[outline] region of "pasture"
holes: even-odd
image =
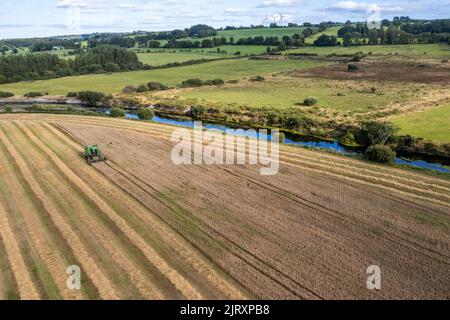
[[[400,133],[435,141],[450,143],[450,105],[447,105],[435,108],[424,111],[413,113],[391,119],[392,122],[400,128]]]
[[[230,59],[228,60],[215,61],[202,64],[175,68],[105,74],[89,75],[69,77],[48,80],[29,82],[25,82],[0,85],[0,91],[8,91],[20,95],[33,91],[47,92],[51,95],[64,95],[70,92],[76,91],[91,90],[107,93],[119,93],[126,85],[138,85],[152,81],[157,81],[174,87],[183,81],[190,78],[199,78],[204,80],[220,78],[225,80],[236,79],[270,73],[277,73],[297,69],[308,68],[320,65],[322,62],[305,60],[260,60],[238,59]]]
[[[301,109],[306,107],[301,105],[306,98],[314,98],[318,100],[318,107],[342,112],[362,113],[375,110],[390,103],[406,101],[414,96],[413,92],[420,90],[418,86],[410,85],[391,86],[387,84],[377,84],[377,91],[373,92],[374,83],[367,81],[346,81],[315,79],[298,79],[282,76],[268,78],[265,82],[254,82],[244,81],[235,85],[228,85],[221,87],[205,87],[198,89],[182,89],[161,93],[162,96],[195,99],[211,102],[219,102],[223,105],[234,104],[256,107],[267,107],[284,108],[297,107]]]

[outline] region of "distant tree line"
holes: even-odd
[[[317,46],[333,46],[342,45],[347,46],[370,45],[384,45],[407,44],[415,44],[450,43],[450,19],[426,21],[413,20],[408,17],[396,17],[393,21],[383,20],[380,29],[369,29],[365,23],[358,23],[354,24],[349,21],[341,28],[338,31],[338,37],[327,35],[320,36],[313,44]],[[342,37],[342,42],[337,39]]]
[[[138,59],[136,53],[127,50],[116,46],[110,46],[106,45],[91,49],[85,50],[73,59],[61,59],[57,55],[45,53],[39,54],[11,55],[0,56],[0,83],[17,82],[31,80],[46,79],[83,74],[126,71],[142,69],[143,65]]]

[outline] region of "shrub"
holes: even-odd
[[[383,145],[374,145],[376,146],[371,146],[366,150],[365,155],[364,155],[367,160],[380,163],[394,163],[394,162],[396,158],[396,152],[392,150],[389,146]]]
[[[212,80],[206,80],[204,84],[205,85],[223,85],[224,83],[225,82],[221,79],[216,79]]]
[[[345,145],[350,145],[348,146],[354,145],[356,144],[356,140],[354,134],[351,132],[347,132],[342,138],[341,136],[340,142]]]
[[[205,114],[207,110],[206,109],[204,106],[192,106],[191,109],[191,113],[192,117],[197,118],[198,118]]]
[[[7,79],[4,75],[0,74],[0,84],[8,83],[8,77]]]
[[[348,70],[349,72],[358,71],[359,69],[359,67],[355,64],[349,64],[348,66]]]
[[[117,72],[121,70],[120,66],[118,64],[110,62],[111,63],[106,63],[104,67],[105,71],[108,72]]]
[[[255,77],[250,79],[250,81],[258,82],[265,81],[265,78],[261,76],[257,76]]]
[[[136,92],[139,92],[140,93],[149,91],[148,86],[144,84],[140,85],[138,88],[137,86]]]
[[[12,113],[13,111],[11,106],[6,106],[5,108],[5,112],[8,113]]]
[[[318,102],[318,100],[314,98],[306,98],[303,103],[304,106],[313,106],[317,104]]]
[[[125,113],[124,109],[115,107],[110,110],[110,116],[116,118],[125,117]]]
[[[204,85],[204,81],[196,78],[197,79],[189,79],[185,81],[182,82],[181,87],[185,88],[192,87],[199,87]]]
[[[40,92],[30,92],[23,95],[28,98],[42,97],[44,94]]]
[[[89,91],[81,91],[83,92],[79,92],[78,95],[79,99],[87,103],[88,106],[92,107],[96,107],[98,103],[103,101],[106,99],[105,94],[99,92]]]
[[[122,91],[123,93],[128,94],[135,93],[137,91],[137,87],[133,85],[129,85],[125,87]]]
[[[151,120],[153,119],[155,115],[153,111],[154,110],[152,110],[148,108],[142,108],[138,110],[137,115],[141,120]]]
[[[15,95],[12,93],[8,92],[4,92],[0,91],[0,98],[7,98],[12,97]]]
[[[386,122],[381,122],[373,121],[363,124],[363,128],[367,135],[368,140],[370,145],[377,145],[381,144],[382,145],[387,143],[388,141],[393,139],[398,130],[392,123]]]
[[[76,92],[69,92],[67,95],[67,97],[70,97],[68,98],[73,97],[78,97],[78,93]]]
[[[157,82],[149,82],[147,85],[149,91],[161,91],[168,90],[168,86],[167,86],[164,84]]]
[[[227,83],[231,84],[235,84],[239,83],[239,80],[236,80],[235,79],[227,81]]]

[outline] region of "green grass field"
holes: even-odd
[[[261,28],[251,29],[229,30],[219,31],[217,37],[226,37],[228,38],[233,37],[236,41],[241,38],[245,38],[258,36],[262,36],[266,37],[275,36],[281,37],[286,35],[291,36],[295,34],[301,34],[305,28],[301,27],[285,27],[281,28]]]
[[[392,122],[398,126],[402,134],[406,134],[434,141],[450,143],[450,105],[440,107],[421,112],[406,115],[393,119]]]
[[[209,60],[224,58],[224,54],[210,53],[188,52],[184,52],[180,51],[172,52],[166,52],[138,53],[139,60],[145,64],[153,66],[160,66],[176,62],[182,63],[190,60],[211,59]]]
[[[180,84],[184,80],[191,78],[211,79],[220,78],[227,80],[292,70],[316,66],[321,63],[317,61],[299,60],[260,60],[238,59],[231,59],[211,62],[202,64],[175,68],[141,71],[108,74],[88,75],[30,82],[26,82],[0,85],[0,91],[8,91],[20,95],[33,91],[47,92],[53,95],[64,95],[69,92],[87,90],[91,90],[109,93],[118,93],[127,85],[137,85],[151,81],[158,81],[173,86]]]
[[[261,54],[266,52],[267,46],[256,46],[234,45],[219,46],[220,54],[216,48],[206,48],[184,49],[137,49],[132,49],[139,53],[137,54],[160,53],[167,53],[176,54],[180,53],[179,57],[183,58],[182,54],[195,54],[199,55],[199,59],[204,58],[209,56],[218,57],[224,57],[235,56],[236,52],[240,52],[242,56],[243,55],[256,55]],[[172,57],[177,58],[175,55]],[[174,62],[179,62],[174,60],[173,58]]]
[[[346,47],[342,46],[332,47],[308,47],[290,50],[286,51],[286,54],[291,53],[306,53],[322,55],[327,55],[335,53],[338,54],[352,54],[359,52],[387,55],[392,55],[396,54],[405,56],[442,57],[450,57],[450,45],[442,44],[414,44],[412,45],[394,45],[358,46]]]
[[[337,27],[333,27],[327,28],[324,32],[320,32],[312,36],[305,39],[305,42],[308,44],[313,44],[315,40],[316,40],[323,34],[331,36],[335,36],[337,37],[339,29],[343,27],[341,26],[335,26]]]
[[[310,97],[318,99],[318,106],[336,111],[361,113],[369,111],[394,101],[399,101],[407,99],[407,95],[401,95],[407,88],[391,88],[389,85],[378,88],[383,90],[383,94],[376,94],[370,93],[371,83],[366,83],[350,81],[327,80],[313,79],[295,79],[284,77],[275,77],[264,82],[252,83],[244,82],[237,85],[222,87],[205,87],[194,90],[190,89],[178,90],[174,95],[183,98],[191,98],[203,100],[209,102],[219,102],[223,104],[232,104],[245,105],[253,107],[270,107],[283,108],[292,107]]]

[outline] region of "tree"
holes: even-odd
[[[191,37],[195,37],[202,38],[206,37],[215,36],[217,35],[217,31],[213,28],[207,25],[202,24],[198,24],[191,27],[185,30],[187,34]]]
[[[110,116],[116,118],[118,118],[125,117],[126,113],[125,113],[124,109],[115,107],[110,110]]]
[[[377,45],[378,43],[378,39],[379,33],[378,35],[378,30],[370,30],[368,34],[368,44],[371,45]]]
[[[153,119],[155,115],[153,111],[154,110],[152,110],[148,108],[142,108],[138,110],[137,115],[141,120],[151,120]]]
[[[394,163],[396,158],[396,152],[392,150],[389,146],[383,145],[373,145],[375,146],[370,146],[366,151],[364,155],[365,158],[370,161],[382,163]]]
[[[350,33],[350,34],[356,31],[356,28],[351,25],[347,25],[338,30],[338,37],[343,38],[345,34]]]
[[[202,48],[212,48],[214,47],[214,43],[213,40],[209,39],[204,39],[201,44]]]
[[[324,34],[323,34],[316,40],[315,40],[313,44],[316,46],[336,46],[337,44],[337,39],[335,36],[331,36]]]
[[[392,123],[386,122],[381,122],[373,121],[364,124],[362,128],[366,131],[368,140],[370,145],[383,145],[387,143],[390,139],[394,138],[398,130]]]
[[[89,91],[83,91],[78,93],[78,96],[81,101],[86,102],[87,105],[91,107],[96,107],[98,103],[104,101],[106,98],[105,94],[99,92]]]

